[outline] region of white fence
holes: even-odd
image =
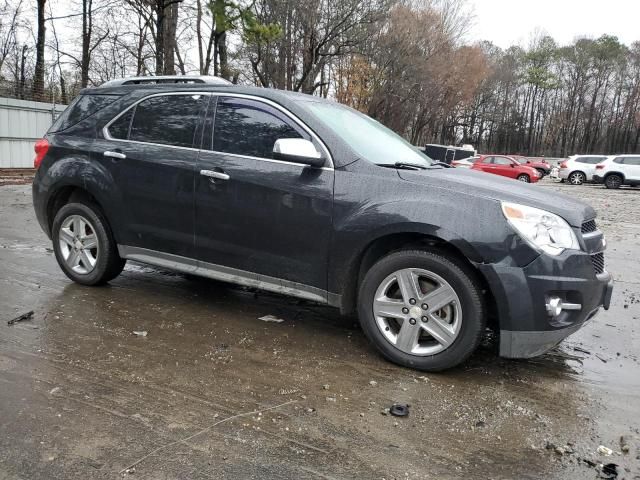
[[[32,168],[34,155],[33,146],[35,141],[43,136],[55,119],[66,107],[65,105],[55,105],[46,103],[5,98],[0,98],[0,168]]]

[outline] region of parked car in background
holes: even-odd
[[[452,164],[452,162],[472,157],[477,153],[469,144],[462,147],[449,146],[434,144],[426,144],[422,151],[430,158],[437,161],[448,164]]]
[[[517,155],[511,155],[518,163],[522,165],[526,165],[535,168],[539,173],[541,178],[551,173],[552,166],[543,159],[541,160],[531,159],[523,156]]]
[[[580,185],[586,182],[591,182],[596,169],[596,165],[606,160],[607,156],[603,155],[574,155],[561,162],[559,166],[559,178],[564,181],[572,185]]]
[[[540,178],[540,174],[535,168],[528,166],[522,165],[511,157],[502,155],[480,155],[477,161],[474,162],[471,169],[508,177],[527,183],[536,183]]]
[[[610,189],[616,189],[623,185],[629,185],[633,186],[640,185],[640,155],[618,155],[607,157],[603,162],[596,165],[593,180],[594,183],[603,184]]]
[[[474,156],[476,157],[472,157],[458,160],[454,160],[450,163],[453,167],[462,168],[471,168],[476,161],[481,157],[477,156]]]

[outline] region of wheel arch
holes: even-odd
[[[51,232],[54,219],[58,211],[66,204],[76,202],[80,203],[91,204],[99,209],[101,213],[111,225],[108,217],[100,201],[87,189],[74,184],[67,184],[59,187],[52,191],[48,199],[46,206],[46,219],[49,232]],[[113,235],[113,230],[111,230]]]
[[[476,264],[482,262],[476,256],[471,246],[462,241],[417,231],[405,231],[385,234],[371,240],[355,257],[349,266],[345,275],[339,307],[342,314],[348,315],[353,313],[357,310],[358,289],[366,273],[378,260],[395,251],[416,249],[436,252],[444,254],[466,270],[472,273],[482,288],[490,318],[494,317],[497,310],[495,306],[495,298],[488,282]]]
[[[603,177],[604,180],[612,175],[617,175],[621,177],[623,182],[627,179],[626,178],[624,174],[622,172],[618,171],[608,171],[610,172],[606,172]]]

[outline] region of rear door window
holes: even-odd
[[[251,99],[228,97],[220,97],[217,102],[213,132],[212,151],[268,159],[273,158],[273,148],[276,140],[286,138],[304,138],[310,141],[310,136],[281,111],[265,103]]]
[[[49,130],[51,133],[65,130],[94,114],[112,103],[120,97],[116,95],[87,94],[76,97],[63,113],[58,118],[53,124]]]
[[[202,111],[205,106],[208,96],[200,94],[180,94],[178,95],[163,95],[147,98],[136,105],[131,124],[128,139],[132,141],[151,143],[183,147],[194,147],[195,134]]]

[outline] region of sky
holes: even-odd
[[[640,0],[467,0],[476,15],[468,37],[471,41],[489,40],[503,49],[513,45],[527,46],[530,40],[537,32],[549,34],[561,45],[569,44],[577,37],[586,36],[594,39],[605,33],[617,36],[621,42],[629,45],[634,41],[640,40]]]

